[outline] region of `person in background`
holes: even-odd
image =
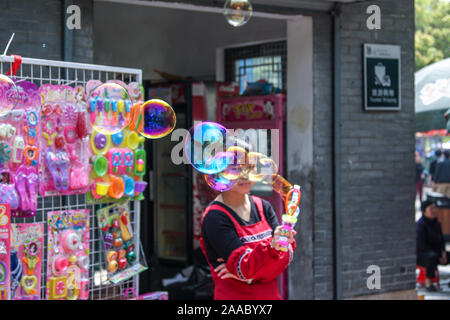
[[[442,151],[439,149],[438,148],[435,152],[435,159],[432,160],[429,167],[429,171],[431,179],[430,179],[431,184],[433,184],[435,180],[435,175],[436,167],[437,163],[442,161]]]
[[[449,253],[446,252],[445,247],[445,241],[440,224],[437,218],[437,209],[433,201],[427,199],[421,203],[422,216],[416,223],[416,243],[417,265],[422,266],[426,268],[426,279],[425,286],[428,291],[437,291],[437,289],[432,283],[432,279],[436,277],[436,270],[438,265],[445,265],[449,263],[450,259]]]
[[[417,194],[419,194],[419,200],[421,203],[423,194],[423,188],[425,176],[424,171],[424,167],[422,163],[422,160],[418,151],[416,151],[415,154],[415,160],[416,176],[415,180],[416,186],[416,191],[415,195],[417,199]]]
[[[435,182],[433,186],[433,191],[440,193],[446,196],[446,197],[450,197],[450,151],[445,149],[444,154],[444,160],[441,162],[437,162],[435,172]]]

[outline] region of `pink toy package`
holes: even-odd
[[[43,223],[18,223],[12,225],[11,265],[11,300],[40,300],[42,266],[44,246],[44,227]]]
[[[44,84],[39,89],[42,96],[40,144],[41,148],[40,185],[40,195],[47,196],[77,194],[86,193],[89,188],[89,178],[87,173],[88,157],[86,150],[88,150],[88,124],[85,111],[86,105],[86,98],[82,87],[73,88],[65,85],[58,85]]]
[[[10,273],[11,267],[10,244],[11,240],[10,235],[11,231],[10,216],[10,208],[9,204],[0,204],[0,300],[10,300]]]
[[[15,107],[0,118],[0,203],[10,203],[11,213],[12,217],[29,217],[35,215],[37,208],[37,201],[39,181],[38,177],[39,157],[39,142],[37,138],[39,131],[39,110],[41,103],[39,92],[37,86],[33,83],[25,81],[20,81],[15,84],[17,98]]]
[[[46,299],[53,300],[86,300],[89,296],[89,209],[79,210],[56,211],[48,213],[48,234],[47,267],[47,276]]]

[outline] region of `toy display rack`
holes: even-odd
[[[74,195],[46,197],[38,197],[38,209],[35,217],[25,218],[13,218],[11,223],[21,223],[44,222],[44,243],[47,243],[47,213],[51,211],[78,209],[90,209],[90,267],[89,273],[90,285],[89,300],[110,300],[121,299],[126,289],[132,288],[139,294],[139,276],[137,275],[116,285],[109,283],[106,277],[107,272],[103,264],[102,244],[96,215],[96,211],[100,208],[112,204],[92,205],[86,203],[86,196],[82,194]],[[103,82],[116,79],[127,83],[135,81],[142,84],[142,70],[137,69],[78,63],[29,58],[24,57],[16,75],[11,77],[16,79],[34,82],[38,86],[48,83],[53,84],[64,84],[72,86],[84,85],[91,79],[99,80]],[[136,235],[135,247],[140,249],[140,201],[130,201],[130,208],[131,223]],[[0,73],[4,74],[13,69],[14,58],[10,56],[0,56]],[[42,269],[42,276],[41,299],[45,298],[46,268]],[[44,248],[44,257],[43,266],[47,265],[47,248]]]

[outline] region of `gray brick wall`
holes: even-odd
[[[314,299],[333,299],[333,230],[332,173],[332,75],[332,46],[333,28],[331,16],[325,13],[313,16],[314,44],[314,75],[313,146],[313,168],[314,182],[313,186],[314,200],[313,208],[314,212],[314,229],[313,233],[314,245],[314,256],[313,260],[314,272]]]
[[[341,152],[341,196],[343,271],[343,298],[371,294],[415,288],[415,235],[414,212],[414,130],[415,126],[414,103],[414,0],[384,0],[342,6],[341,25]],[[401,45],[402,101],[401,112],[363,112],[362,49],[363,43],[381,43]],[[369,31],[366,27],[366,9],[369,4],[379,5],[381,9],[381,30]],[[381,290],[368,290],[366,283],[369,274],[366,273],[367,267],[373,264],[381,267]]]
[[[62,0],[0,0],[0,52],[2,53],[12,33],[15,32],[15,37],[9,49],[8,54],[18,54],[24,57],[40,58],[44,59],[61,60],[63,56],[63,26],[62,24],[63,4]],[[81,10],[81,30],[73,30],[73,61],[79,62],[92,63],[93,59],[93,31],[92,27],[93,13],[93,4],[92,0],[75,0],[73,4],[79,5]]]
[[[414,2],[410,0],[384,0],[342,6],[341,21],[341,190],[342,275],[343,298],[401,290],[414,289],[415,283],[414,169]],[[333,245],[332,158],[332,50],[333,22],[330,15],[318,14],[314,16],[314,193],[314,228],[313,232],[314,246],[314,299],[333,299]],[[398,112],[363,112],[362,43],[400,44],[402,51],[402,109]],[[366,7],[372,3],[381,7],[381,30],[369,31],[366,27]],[[381,290],[369,290],[366,283],[368,276],[367,267],[371,265],[379,265],[381,272]]]

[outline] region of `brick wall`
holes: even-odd
[[[27,57],[58,60],[63,59],[63,4],[62,0],[2,0],[0,3],[0,54],[3,53],[5,47],[12,33],[15,32],[15,36],[7,54],[17,54]],[[79,5],[81,10],[81,30],[73,30],[73,61],[80,62],[92,63],[93,59],[93,35],[92,37],[93,4],[92,0],[76,0],[73,4]]]
[[[367,3],[342,5],[341,19],[341,180],[342,251],[343,255],[343,297],[371,294],[415,288],[415,234],[414,211],[414,130],[415,126],[414,103],[414,0],[384,0]],[[363,112],[362,47],[363,43],[397,44],[401,46],[401,84],[402,100],[401,110],[397,112]],[[369,4],[379,5],[381,12],[381,29],[372,31],[366,28],[366,9]],[[367,267],[373,264],[381,267],[381,290],[368,290],[366,282],[369,275],[366,273]]]
[[[333,252],[334,248],[333,235],[333,200],[332,195],[333,191],[332,178],[332,125],[333,121],[332,114],[332,92],[333,28],[332,16],[325,13],[313,16],[314,26],[314,94],[313,159],[313,168],[314,182],[313,186],[314,198],[314,229],[313,233],[314,245],[314,255],[313,259],[314,271],[314,299],[333,299]]]

